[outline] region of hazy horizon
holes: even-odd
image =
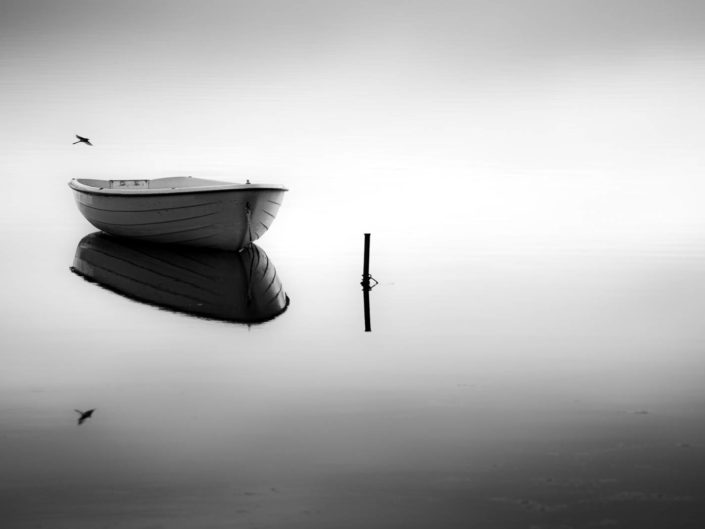
[[[43,222],[63,222],[73,215],[64,184],[73,177],[155,177],[179,174],[280,183],[292,188],[291,195],[328,196],[344,182],[346,199],[335,205],[334,230],[383,231],[392,219],[412,225],[426,237],[465,230],[481,244],[495,244],[510,233],[545,242],[608,238],[629,245],[641,229],[664,239],[686,227],[701,231],[705,218],[700,207],[705,80],[701,66],[705,52],[705,7],[699,2],[305,2],[3,2],[0,7],[2,148],[0,161],[8,174],[2,218],[9,225],[23,214],[20,197],[29,181],[39,206],[32,214]],[[71,146],[75,133],[90,137],[96,147]],[[331,205],[322,203],[306,220],[329,216]],[[429,224],[418,211],[444,211]],[[381,190],[398,189],[394,197]]]
[[[0,1],[0,133],[2,282],[0,376],[0,526],[13,529],[50,525],[52,529],[173,527],[364,528],[592,529],[599,527],[699,529],[705,519],[702,314],[705,307],[705,165],[705,3],[698,1],[613,0],[411,1]],[[202,320],[126,299],[70,273],[79,241],[94,230],[78,212],[66,183],[72,178],[155,178],[176,175],[283,184],[289,189],[273,226],[257,244],[266,252],[292,302],[284,313],[265,324],[249,326]],[[360,286],[362,238],[372,233],[372,333],[364,333]],[[98,408],[94,416],[79,427],[74,409]],[[75,133],[94,143],[73,145]]]

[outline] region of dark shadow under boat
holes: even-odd
[[[163,308],[205,318],[244,323],[259,323],[273,319],[286,310],[289,301],[271,261],[263,250],[252,244],[238,252],[171,245],[148,244],[114,237],[97,231],[85,237],[77,245],[72,271],[90,281],[129,298]]]

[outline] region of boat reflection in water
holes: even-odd
[[[71,270],[88,280],[130,298],[172,310],[206,318],[245,323],[263,322],[274,318],[286,310],[289,301],[271,261],[263,250],[252,244],[237,252],[212,249],[142,243],[114,237],[97,231],[85,237],[79,242]]]

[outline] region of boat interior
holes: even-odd
[[[91,187],[99,189],[165,189],[220,186],[227,185],[233,185],[233,183],[229,182],[184,176],[169,177],[154,179],[113,179],[109,180],[87,179],[75,179],[79,183]]]
[[[199,178],[188,176],[177,176],[153,179],[112,179],[108,180],[96,179],[73,179],[69,182],[69,186],[76,191],[99,194],[121,195],[162,194],[184,193],[208,191],[247,190],[268,190],[287,191],[285,187],[269,184],[252,184],[248,181],[238,183],[219,180]]]

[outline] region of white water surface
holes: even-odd
[[[703,9],[698,2],[543,2],[261,2],[2,2],[0,9],[0,166],[4,180],[0,200],[0,475],[0,525],[4,528],[381,528],[634,527],[701,528],[705,519],[705,332],[705,277]],[[258,242],[273,262],[292,303],[286,312],[269,322],[251,326],[204,320],[131,301],[70,273],[77,242],[94,230],[79,214],[66,183],[72,178],[152,178],[185,175],[286,185],[290,190],[269,232]],[[360,281],[364,232],[372,233],[372,333],[364,333]],[[76,409],[97,408],[93,417],[78,427]],[[71,145],[74,133],[89,137],[95,146]]]

